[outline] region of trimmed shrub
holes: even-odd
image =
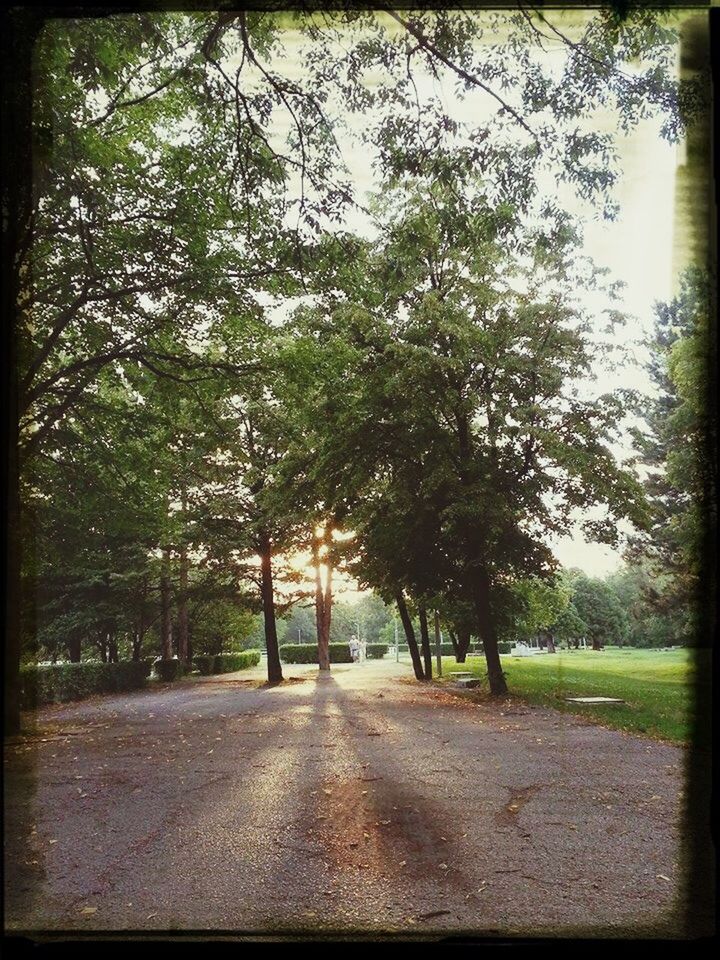
[[[247,669],[260,663],[261,655],[260,651],[251,649],[234,653],[223,654],[219,654],[214,657],[212,672],[218,674],[238,671],[239,670]]]
[[[510,641],[498,641],[498,654],[509,654],[514,645],[514,643]]]
[[[472,643],[467,651],[467,656],[478,655],[483,655],[484,649],[481,643]],[[455,656],[455,651],[451,643],[443,642],[441,645],[441,656]],[[401,653],[409,653],[409,648],[407,643],[400,643],[399,648]],[[435,639],[431,639],[431,652],[434,657],[436,651]],[[420,649],[419,637],[418,639],[418,645]],[[394,651],[394,643],[392,646]]]
[[[372,644],[367,644],[366,649],[366,655],[368,659],[381,659],[388,653],[388,644],[380,643],[374,643]]]
[[[185,664],[177,659],[171,659],[169,660],[157,660],[154,664],[154,669],[157,676],[161,681],[170,682],[182,678],[185,673]]]
[[[31,709],[48,703],[78,700],[98,694],[125,692],[143,687],[149,674],[148,665],[142,662],[131,661],[118,663],[89,662],[56,664],[39,666],[33,665],[22,667],[20,673],[20,689],[21,705],[23,709]]]
[[[312,663],[318,663],[318,652],[316,644],[286,644],[279,647],[282,661],[289,664]],[[349,648],[348,643],[330,643],[329,648],[330,663],[351,663],[352,659]]]
[[[193,657],[192,663],[194,667],[199,671],[201,675],[209,675],[214,672],[215,656],[209,655],[198,655]]]

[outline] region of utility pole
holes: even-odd
[[[434,617],[435,638],[436,648],[436,655],[437,673],[438,677],[442,677],[442,660],[441,639],[439,615],[437,610],[434,610]]]
[[[394,632],[395,642],[396,662],[399,662],[399,651],[398,632],[397,619],[394,615]]]

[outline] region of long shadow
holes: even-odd
[[[482,856],[487,862],[467,864],[461,837],[463,822],[448,823],[448,804],[441,799],[448,780],[428,781],[428,763],[439,753],[440,772],[467,760],[467,749],[442,742],[428,750],[432,733],[425,729],[429,690],[418,688],[419,723],[411,704],[347,693],[332,675],[300,684],[239,693],[237,698],[213,694],[187,702],[175,720],[198,737],[175,761],[190,759],[195,777],[192,787],[179,781],[179,768],[169,763],[150,805],[141,785],[147,761],[134,750],[132,738],[111,755],[126,778],[74,819],[75,842],[83,844],[83,834],[105,826],[105,837],[122,830],[122,842],[90,879],[111,897],[134,872],[153,872],[153,851],[164,846],[163,876],[152,891],[162,916],[173,915],[172,904],[182,904],[182,891],[207,893],[211,907],[214,881],[211,869],[198,870],[194,860],[205,823],[217,832],[216,840],[241,846],[213,853],[215,867],[233,880],[233,863],[259,884],[254,891],[265,903],[248,911],[238,902],[227,932],[301,934],[372,933],[378,926],[358,927],[336,897],[346,895],[356,874],[366,870],[385,896],[390,889],[411,910],[421,896],[425,915],[442,908],[450,913],[420,921],[426,932],[446,933],[451,922],[453,931],[479,936],[513,932],[486,927],[481,918],[483,893],[470,900],[478,920],[459,924],[455,907],[460,899],[467,917],[466,893],[478,890],[478,877],[507,864],[490,829]],[[239,777],[228,765],[227,748],[211,755],[220,720],[222,737],[238,742],[237,762],[248,775]],[[207,717],[182,718],[203,703],[214,708]],[[228,909],[220,905],[210,927],[218,933]],[[494,896],[517,895],[517,884],[507,881]],[[183,840],[182,822],[197,826],[194,841]],[[557,923],[562,934],[590,926]],[[244,859],[243,842],[254,850],[255,862]],[[179,909],[174,915],[177,929],[188,929]],[[108,737],[101,745],[106,760],[113,745]],[[514,840],[517,832],[516,817],[506,827]],[[504,916],[501,910],[488,908],[484,915]],[[480,752],[485,736],[479,728],[477,741]],[[458,716],[454,710],[443,722],[447,725]],[[124,922],[112,929],[128,929],[134,925]],[[230,809],[230,823],[218,821]],[[245,816],[250,829],[239,829]],[[438,793],[428,798],[427,787]]]

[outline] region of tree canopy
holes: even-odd
[[[223,642],[213,624],[227,617],[229,639],[242,644],[253,613],[263,612],[270,681],[282,680],[275,621],[303,592],[279,597],[276,578],[298,587],[301,576],[285,564],[291,552],[309,548],[314,555],[316,624],[322,651],[332,633],[332,572],[343,564],[387,602],[398,602],[406,633],[417,611],[428,672],[427,611],[438,610],[457,634],[482,636],[492,692],[505,691],[496,642],[519,621],[521,582],[551,582],[556,564],[548,540],[583,510],[589,538],[615,544],[619,519],[644,529],[650,520],[642,485],[613,452],[626,398],[577,387],[597,376],[607,345],[580,294],[593,288],[605,299],[606,320],[621,321],[615,288],[582,256],[580,231],[548,177],[612,217],[616,167],[612,134],[593,129],[599,111],[610,110],[622,132],[654,112],[662,117],[662,136],[675,140],[701,104],[701,82],[673,76],[678,25],[672,13],[633,9],[624,19],[605,9],[565,20],[522,5],[500,12],[367,10],[134,14],[46,22],[33,45],[32,195],[13,180],[8,190],[13,362],[16,368],[10,522],[26,532],[27,549],[12,554],[17,600],[39,608],[26,623],[26,642],[76,656],[91,637],[103,656],[117,656],[118,641],[139,658],[147,631],[164,657]],[[665,429],[701,428],[691,395],[703,353],[688,339],[674,350],[669,369],[680,399]],[[348,153],[359,148],[374,168],[375,195],[366,201],[353,177]],[[696,544],[697,517],[685,509],[676,535]],[[10,693],[21,654],[17,629],[8,648]],[[679,451],[668,455],[668,482],[688,473]],[[680,324],[690,309],[685,294],[673,308]],[[595,621],[573,601],[590,632]]]

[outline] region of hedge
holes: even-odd
[[[282,661],[289,664],[312,663],[318,663],[318,650],[316,644],[284,644],[279,649]],[[329,648],[330,663],[351,663],[352,659],[348,643],[330,643]]]
[[[455,656],[455,651],[451,643],[442,642],[441,645],[441,656]],[[467,651],[467,656],[478,655],[483,655],[483,649],[482,644],[471,644]],[[436,645],[434,639],[431,639],[431,653],[434,657],[436,653]],[[407,644],[399,644],[400,652],[409,652],[409,648]],[[421,654],[423,653],[419,644],[418,644]]]
[[[33,665],[22,667],[20,671],[20,695],[22,709],[31,709],[48,703],[78,700],[97,694],[124,692],[143,687],[149,674],[149,665],[144,662],[130,661],[117,663],[87,662],[46,665]]]
[[[261,659],[261,654],[259,650],[250,649],[234,653],[221,654],[214,656],[213,670],[212,672],[216,674],[232,672],[249,668],[258,665]]]
[[[259,664],[261,659],[261,651],[253,649],[238,652],[215,655],[198,655],[193,658],[193,666],[203,675],[226,673],[246,669]]]
[[[215,655],[197,655],[192,658],[193,667],[199,671],[201,675],[209,675],[213,673],[215,659]]]
[[[157,676],[161,681],[170,682],[182,678],[186,671],[184,663],[178,659],[170,659],[168,660],[156,660],[154,663],[154,669]]]
[[[366,647],[366,655],[368,659],[382,659],[388,651],[388,644],[380,643],[369,643]]]

